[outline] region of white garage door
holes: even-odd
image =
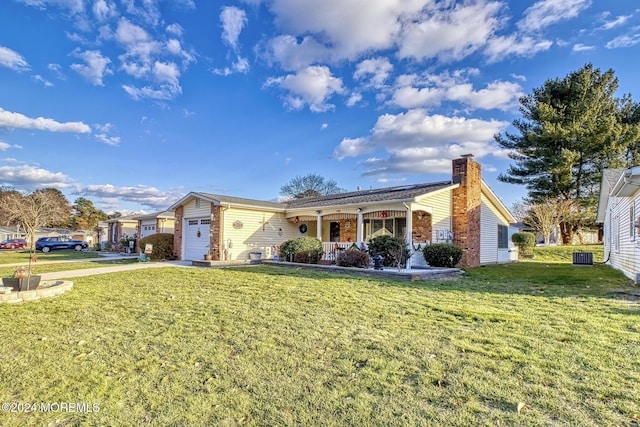
[[[210,222],[210,218],[195,218],[191,219],[186,219],[185,236],[184,234],[185,247],[183,259],[188,260],[199,260],[203,259],[204,254],[209,251],[209,242]]]

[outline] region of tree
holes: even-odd
[[[525,185],[528,191],[529,202],[536,203],[546,198],[557,198],[576,201],[578,210],[569,223],[565,221],[561,229],[564,243],[568,243],[580,229],[594,224],[597,199],[602,172],[606,168],[624,166],[630,149],[640,139],[640,125],[636,117],[637,105],[632,103],[629,96],[621,100],[613,97],[619,85],[612,69],[604,73],[588,64],[579,70],[571,73],[562,79],[548,80],[531,94],[520,98],[522,119],[514,120],[513,125],[517,132],[496,135],[495,139],[500,146],[510,151],[510,156],[515,162],[499,179],[504,182]]]
[[[572,213],[579,209],[574,202],[570,200],[546,198],[538,202],[527,207],[526,214],[524,218],[524,222],[542,235],[546,244],[550,244],[550,237],[552,232],[560,226],[560,224],[569,222],[572,218]]]
[[[91,200],[89,200],[81,196],[74,201],[71,225],[74,230],[95,230],[98,226],[99,222],[107,219],[107,214],[101,210],[96,208]]]
[[[3,209],[7,214],[11,221],[21,224],[26,231],[30,239],[32,251],[34,247],[36,231],[39,228],[50,226],[54,226],[65,223],[70,217],[71,209],[66,199],[58,190],[52,189],[40,189],[29,193],[14,192],[4,200]]]
[[[304,176],[297,176],[288,183],[282,186],[280,190],[280,194],[286,197],[299,199],[346,192],[345,189],[338,187],[337,182],[331,179],[325,180],[325,178],[316,174],[308,174]]]
[[[10,226],[17,225],[12,215],[7,209],[7,205],[10,199],[20,194],[17,190],[11,188],[6,186],[0,186],[0,225],[6,226]]]

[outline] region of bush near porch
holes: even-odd
[[[321,258],[323,251],[322,241],[313,237],[306,237],[306,236],[285,241],[280,246],[279,250],[281,259],[285,261],[290,261],[301,262],[299,261],[295,261],[296,254],[304,252],[308,254],[303,258],[308,259],[312,258],[311,254],[318,254],[317,259]]]

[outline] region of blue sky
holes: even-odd
[[[332,179],[348,190],[442,180],[450,178],[450,160],[471,152],[482,165],[484,178],[508,206],[526,195],[523,187],[497,182],[497,175],[506,170],[511,160],[495,145],[493,134],[507,130],[518,114],[518,97],[542,85],[549,78],[562,77],[590,62],[603,71],[613,68],[620,82],[619,97],[628,92],[638,101],[637,69],[640,62],[640,5],[634,0],[447,1],[417,0],[250,0],[238,1],[160,0],[1,0],[0,5],[0,184],[27,190],[43,187],[58,187],[71,201],[84,196],[106,211],[161,211],[190,190],[268,200],[278,198],[280,187],[295,176],[316,173]]]

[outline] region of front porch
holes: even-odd
[[[407,264],[407,268],[416,267],[428,267],[420,250],[433,242],[444,243],[452,243],[452,237],[450,221],[440,221],[435,224],[429,208],[422,206],[414,206],[403,204],[403,209],[393,206],[372,209],[356,208],[351,211],[346,209],[338,210],[316,210],[313,215],[304,213],[288,217],[288,220],[294,224],[302,235],[314,236],[323,242],[323,260],[334,263],[340,252],[353,248],[367,250],[367,243],[373,238],[386,235],[401,238],[406,242],[410,242],[409,247],[412,255]]]

